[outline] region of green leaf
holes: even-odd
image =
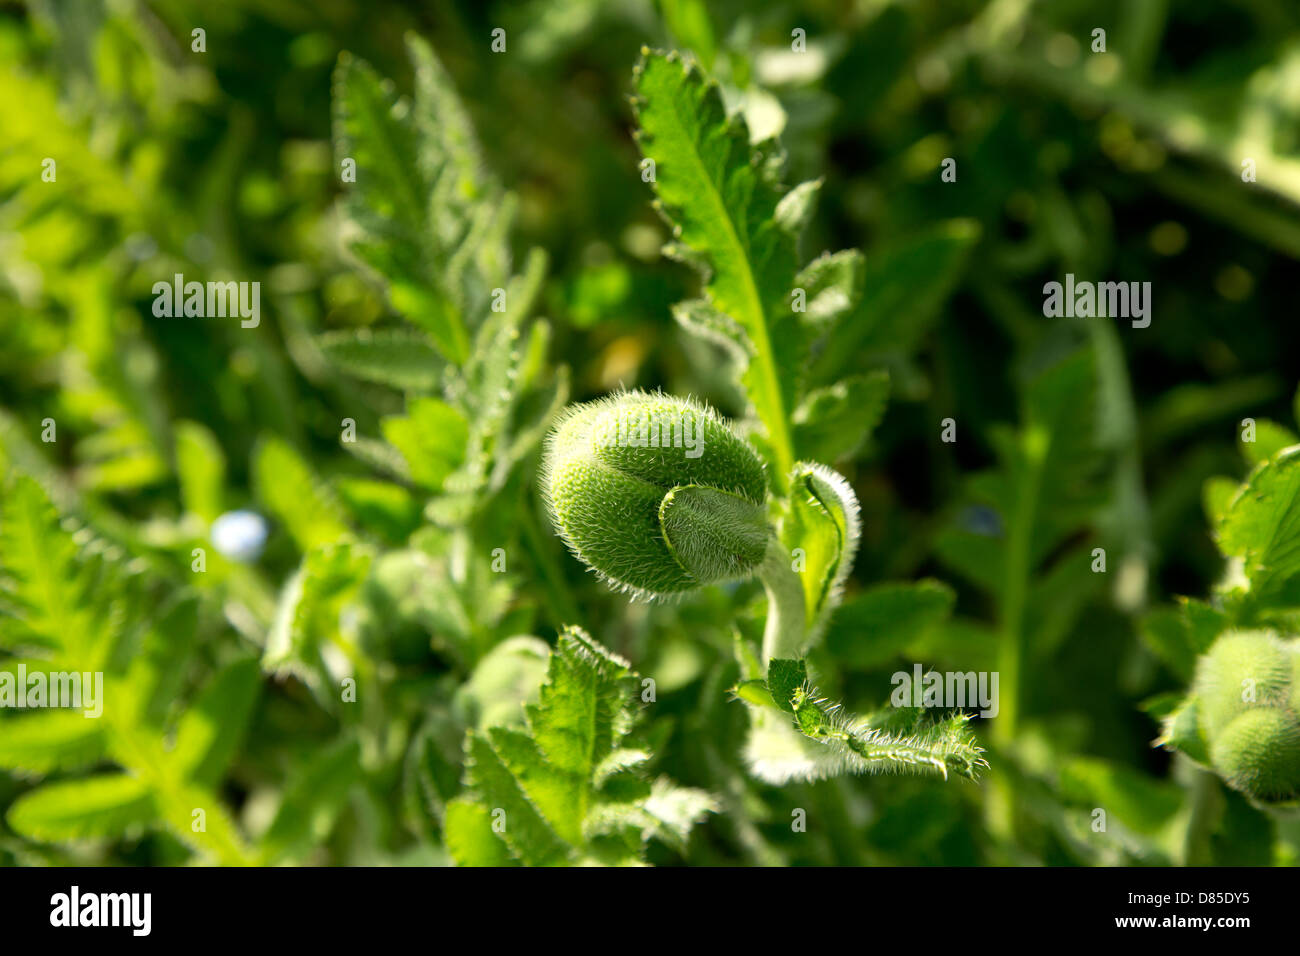
[[[351,183],[343,205],[350,228],[348,246],[356,257],[385,279],[392,306],[429,332],[446,358],[459,363],[468,353],[468,338],[462,318],[446,291],[429,282],[446,253],[430,243],[438,233],[429,218],[433,187],[420,161],[418,138],[409,117],[411,105],[396,95],[389,81],[381,80],[369,65],[344,53],[339,60],[334,82],[334,131],[336,157],[340,163],[355,163],[356,183]]]
[[[103,759],[107,751],[103,727],[99,720],[86,717],[82,711],[55,710],[22,717],[8,717],[0,721],[0,768],[31,774],[47,774],[55,771],[85,768]]]
[[[447,806],[444,826],[446,845],[452,857],[460,866],[493,867],[516,865],[509,849],[500,835],[493,830],[493,819],[488,809],[466,798],[460,798],[450,802]]]
[[[398,545],[404,543],[420,524],[422,507],[408,489],[392,482],[361,478],[344,478],[336,482],[337,493],[351,513],[355,523],[382,538],[386,544]]]
[[[702,790],[677,786],[665,778],[657,778],[653,784],[649,797],[645,799],[644,810],[654,822],[643,830],[647,838],[657,838],[685,855],[691,830],[709,814],[719,812],[718,802],[713,796]]]
[[[715,33],[709,16],[707,4],[702,0],[659,0],[658,5],[665,24],[677,42],[677,46],[692,50],[706,68],[711,68],[716,52]]]
[[[796,287],[804,290],[806,297],[806,310],[801,318],[814,334],[826,331],[858,305],[863,292],[864,258],[859,250],[851,249],[833,253],[824,253],[813,260],[800,272],[795,281]]]
[[[1120,765],[1097,758],[1075,756],[1068,759],[1060,769],[1060,791],[1065,798],[1090,808],[1101,808],[1132,830],[1144,834],[1155,834],[1167,825],[1183,804],[1184,792],[1178,785],[1150,777]]]
[[[699,819],[706,798],[699,794],[670,794],[666,784],[656,790],[639,773],[650,754],[642,747],[631,745],[638,713],[634,704],[638,686],[629,666],[576,628],[567,628],[551,654],[546,678],[534,703],[527,705],[524,728],[498,727],[468,734],[467,784],[478,812],[448,806],[445,828],[453,856],[463,864],[499,860],[496,843],[503,840],[514,859],[529,865],[552,865],[569,862],[627,862],[636,858],[645,839],[658,836],[677,846],[685,839],[686,820]],[[496,842],[492,827],[494,821],[504,825]]]
[[[282,522],[302,552],[349,535],[341,507],[333,493],[317,479],[307,463],[294,449],[281,439],[272,437],[264,440],[253,454],[253,483],[258,496],[269,512]]]
[[[791,554],[804,590],[807,633],[815,638],[838,601],[843,583],[852,567],[860,534],[859,508],[856,496],[844,478],[825,466],[800,462],[790,477],[791,494],[788,511],[781,525],[780,535],[782,543]]]
[[[1239,481],[1222,476],[1213,476],[1205,480],[1202,489],[1202,499],[1203,509],[1212,530],[1220,525],[1227,510],[1239,487]]]
[[[772,700],[776,703],[778,708],[789,713],[795,713],[792,703],[797,692],[805,686],[808,678],[805,661],[798,659],[774,659],[769,662],[766,684]]]
[[[280,807],[270,827],[261,841],[261,853],[268,864],[274,864],[288,858],[301,859],[306,852],[327,839],[352,787],[361,780],[360,749],[356,739],[345,739],[314,752],[298,771],[290,775],[290,782],[281,799]]]
[[[826,647],[836,660],[850,668],[867,669],[887,663],[916,642],[925,638],[949,617],[955,601],[955,594],[949,586],[935,580],[927,579],[917,582],[880,583],[850,598],[833,613],[826,637]]]
[[[404,329],[389,329],[379,330],[361,329],[330,332],[317,337],[316,343],[331,364],[345,373],[364,380],[390,386],[397,389],[421,392],[433,391],[439,384],[444,363],[423,335]]]
[[[311,682],[311,675],[303,672],[319,665],[321,646],[339,637],[339,616],[344,603],[357,594],[369,571],[371,560],[369,551],[351,542],[344,541],[315,547],[305,555],[301,566],[285,586],[262,658],[262,666],[270,670],[288,667],[298,668],[300,675]]]
[[[79,598],[75,593],[77,549],[70,537],[58,528],[59,515],[39,485],[30,478],[20,475],[10,485],[0,506],[0,558],[9,581],[0,579],[0,597],[13,608],[11,616],[0,618],[0,637],[10,649],[26,644],[49,648],[59,648],[82,633],[87,622],[78,612]]]
[[[108,839],[120,837],[132,829],[148,825],[155,820],[154,803],[147,784],[136,777],[114,773],[48,784],[23,794],[9,808],[6,819],[13,831],[31,839],[43,842],[56,842],[98,838]]]
[[[1239,448],[1243,457],[1249,465],[1255,465],[1272,457],[1283,449],[1300,443],[1300,439],[1290,428],[1268,419],[1260,418],[1255,421],[1253,441],[1239,440]]]
[[[1190,681],[1194,673],[1197,657],[1207,651],[1221,632],[1229,626],[1229,619],[1220,611],[1202,602],[1181,597],[1177,608],[1157,608],[1143,617],[1139,631],[1145,642],[1174,672],[1183,681]]]
[[[406,416],[385,418],[380,422],[384,437],[401,452],[407,463],[412,480],[430,490],[439,491],[449,475],[463,462],[469,434],[469,425],[460,411],[440,399],[421,397],[408,400]]]
[[[124,700],[117,705],[124,709],[123,719],[129,724],[142,723],[160,726],[179,697],[186,674],[186,664],[194,649],[198,624],[199,602],[197,595],[191,592],[182,592],[164,606],[143,637],[139,650],[131,659],[124,686]]]
[[[226,460],[220,446],[212,432],[204,426],[194,422],[184,421],[175,425],[175,449],[177,476],[180,486],[181,499],[187,511],[196,515],[209,525],[223,512],[223,493],[226,471]]]
[[[1081,350],[1043,369],[1026,383],[1020,429],[995,428],[991,437],[998,460],[997,468],[976,474],[968,481],[966,500],[952,525],[939,536],[938,549],[945,562],[993,594],[1004,594],[1008,588],[1018,589],[1063,542],[1089,524],[1101,499],[1093,479],[1102,461],[1096,442],[1094,359],[1090,350]]]
[[[256,659],[247,658],[227,666],[217,673],[181,717],[176,730],[176,742],[172,757],[173,764],[186,776],[202,786],[211,787],[218,783],[238,749],[249,723],[260,688],[260,671]]]
[[[481,659],[470,676],[456,692],[455,703],[469,726],[482,730],[492,727],[523,725],[525,718],[525,705],[534,702],[549,666],[550,650],[545,641],[529,635],[515,635],[498,644]]]
[[[411,34],[406,41],[415,74],[414,100],[398,97],[390,81],[381,80],[370,66],[344,53],[335,72],[334,113],[335,154],[339,162],[355,161],[356,181],[348,184],[344,205],[348,246],[352,253],[385,281],[390,301],[405,317],[429,333],[441,354],[457,366],[470,357],[472,329],[489,310],[493,289],[505,288],[511,265],[508,236],[514,205],[482,171],[482,162],[470,124],[450,79],[428,44]]]
[[[833,462],[855,455],[883,418],[890,389],[889,372],[878,370],[863,376],[851,376],[831,386],[812,390],[802,401],[793,416],[795,445],[798,453],[804,460]]]
[[[919,708],[890,709],[865,718],[851,715],[840,704],[821,698],[807,680],[803,661],[771,660],[767,682],[772,698],[786,715],[760,706],[752,710],[751,734],[744,754],[751,771],[762,780],[779,786],[792,780],[813,781],[845,773],[932,773],[947,779],[949,772],[972,780],[987,763],[968,726],[969,715],[957,714],[932,720]]]
[[[729,316],[746,336],[736,347],[751,357],[744,374],[747,392],[765,429],[779,475],[786,476],[795,462],[788,418],[793,409],[801,372],[802,337],[790,297],[797,269],[795,241],[776,223],[777,208],[784,194],[753,148],[743,116],[728,117],[718,86],[676,55],[645,51],[635,70],[635,109],[640,129],[637,137],[645,156],[655,161],[655,187],[660,207],[673,224],[679,254],[706,273],[705,296],[714,311]]]
[[[492,742],[475,733],[470,733],[467,749],[467,780],[485,808],[504,813],[504,839],[518,858],[527,865],[546,866],[562,864],[570,860],[572,851],[558,835],[524,791],[522,784],[506,765]],[[579,826],[585,814],[574,807],[573,811]],[[517,752],[513,756],[517,765],[523,763],[523,755]],[[542,785],[534,779],[534,786],[540,790]]]
[[[12,481],[0,503],[0,647],[18,651],[26,648],[41,649],[44,657],[53,654],[59,670],[101,671],[119,642],[133,593],[133,584],[119,560],[120,553],[71,521],[65,523],[42,487],[31,478],[20,474]]]
[[[1244,573],[1251,581],[1252,590],[1262,593],[1278,587],[1300,572],[1300,447],[1279,453],[1256,467],[1228,506],[1217,532],[1217,542],[1224,555],[1241,559]]]

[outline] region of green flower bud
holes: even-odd
[[[1213,765],[1234,788],[1265,801],[1292,799],[1300,793],[1300,723],[1289,709],[1265,707],[1244,711],[1213,737],[1210,754]]]
[[[1173,743],[1194,754],[1207,754],[1210,765],[1234,788],[1266,804],[1300,800],[1300,656],[1300,640],[1283,640],[1271,631],[1229,631],[1220,636],[1198,663],[1190,703],[1167,733]]]
[[[755,451],[708,406],[667,395],[629,392],[570,408],[546,440],[541,486],[557,532],[575,555],[616,588],[647,598],[677,594],[710,583],[747,577],[761,565],[770,537],[765,511],[766,483],[763,465]]]
[[[1214,735],[1246,710],[1260,706],[1272,706],[1284,702],[1290,691],[1293,650],[1269,631],[1229,631],[1221,635],[1198,663],[1194,686],[1198,701],[1198,711],[1207,734]]]

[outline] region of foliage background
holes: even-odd
[[[651,839],[646,857],[661,864],[1296,863],[1298,832],[1152,744],[1159,726],[1144,706],[1187,680],[1150,625],[1150,610],[1180,595],[1204,595],[1223,570],[1201,504],[1206,478],[1244,475],[1254,454],[1238,444],[1242,417],[1291,423],[1298,361],[1294,282],[1300,250],[1300,12],[1284,0],[764,3],[627,0],[443,3],[260,0],[73,3],[0,7],[0,443],[8,619],[0,645],[14,664],[35,611],[22,585],[48,573],[46,633],[83,641],[57,654],[102,654],[140,719],[117,719],[112,746],[84,740],[85,727],[12,730],[29,715],[0,714],[0,858],[4,863],[250,861],[350,864],[450,862],[441,825],[460,784],[460,742],[498,692],[464,690],[484,654],[512,634],[555,635],[575,622],[659,684],[648,722],[656,774],[712,794],[717,806],[686,840]],[[744,410],[716,352],[673,323],[670,306],[692,294],[695,276],[659,255],[668,234],[640,177],[628,92],[642,45],[693,50],[752,121],[781,130],[793,181],[826,177],[806,249],[864,248],[875,331],[839,364],[890,372],[891,403],[869,439],[835,459],[862,501],[864,537],[848,598],[816,660],[840,699],[866,706],[884,702],[889,674],[918,660],[945,669],[997,669],[1010,642],[1022,650],[1016,727],[974,722],[994,769],[979,785],[903,777],[852,778],[773,788],[749,780],[738,760],[746,716],[725,692],[736,680],[732,635],[761,629],[761,591],[717,588],[676,606],[627,605],[562,552],[535,500],[535,440],[470,514],[429,513],[444,476],[391,478],[338,442],[343,417],[373,437],[404,412],[402,392],[338,374],[321,334],[401,326],[383,293],[344,251],[331,124],[332,71],[346,49],[410,92],[409,30],[430,41],[459,91],[481,141],[484,164],[519,199],[512,250],[545,249],[550,265],[535,312],[549,320],[521,366],[522,402],[543,418],[551,403],[635,386],[703,396],[732,416]],[[154,319],[149,288],[176,272],[262,281],[263,322],[255,331],[217,320]],[[1043,319],[1042,284],[1064,275],[1153,283],[1153,324]],[[980,493],[993,473],[1023,502],[1022,474],[998,449],[1041,426],[1066,445],[1026,514],[1005,513]],[[246,506],[271,520],[267,550],[250,566],[213,556],[204,576],[189,569],[217,514]],[[1049,527],[1044,554],[990,581],[984,548]],[[305,557],[314,588],[286,631],[276,612]],[[186,837],[190,787],[214,810],[207,840]],[[321,687],[343,670],[358,677],[362,703],[341,706]],[[15,813],[15,803],[38,787],[65,787],[39,814]],[[893,611],[881,612],[880,583],[920,581]],[[1052,371],[1061,355],[1079,355],[1086,373],[1065,382]],[[58,157],[58,186],[39,179],[44,156]],[[1107,548],[1107,574],[1088,571],[1091,548]],[[1092,808],[1108,808],[1110,832],[1091,832]],[[938,166],[957,157],[958,183],[940,183]],[[1089,52],[1093,28],[1107,29],[1107,55]],[[489,573],[492,548],[509,556],[504,578]],[[789,53],[793,28],[807,30],[808,53]],[[808,833],[791,833],[792,809],[808,810]],[[957,420],[958,442],[940,442],[940,420]],[[490,52],[493,28],[507,30],[508,53]],[[1241,182],[1242,158],[1256,159],[1258,183]],[[58,442],[39,442],[44,418],[57,420]],[[206,29],[206,53],[189,50],[194,26]],[[100,780],[116,764],[139,784]]]

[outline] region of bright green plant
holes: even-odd
[[[797,464],[790,477],[791,500],[768,502],[763,464],[757,453],[708,407],[673,397],[632,392],[571,408],[547,441],[542,487],[556,530],[576,556],[616,588],[647,599],[676,595],[709,584],[759,576],[769,599],[762,653],[764,675],[750,674],[734,693],[754,709],[754,727],[747,757],[755,773],[774,782],[823,776],[836,772],[934,771],[946,777],[950,770],[971,779],[985,763],[960,714],[935,724],[909,708],[860,720],[815,693],[801,655],[839,600],[840,584],[850,569],[858,541],[858,503],[845,479],[822,465]],[[751,658],[747,670],[760,669]]]
[[[1293,515],[1300,504],[1300,448],[1289,428],[1266,422],[1267,446],[1259,450],[1243,444],[1247,457],[1257,462],[1246,481],[1237,488],[1225,478],[1207,482],[1205,498],[1218,543],[1229,562],[1229,570],[1210,604],[1187,600],[1178,612],[1162,612],[1148,619],[1146,633],[1154,647],[1192,679],[1188,695],[1166,714],[1161,742],[1217,773],[1227,784],[1264,808],[1283,810],[1300,806],[1300,642],[1292,636],[1300,610],[1300,569],[1291,542]]]
[[[36,777],[73,774],[35,787],[10,806],[6,820],[15,831],[39,842],[55,844],[136,835],[160,827],[210,862],[237,865],[257,860],[214,790],[245,735],[259,689],[257,662],[247,656],[231,660],[177,713],[173,704],[194,655],[198,612],[194,595],[180,595],[151,614],[146,608],[159,582],[142,582],[115,551],[92,537],[60,527],[57,512],[34,480],[20,477],[6,487],[0,526],[5,586],[0,594],[0,648],[12,654],[0,666],[12,681],[21,667],[30,672],[104,673],[100,716],[90,719],[78,711],[47,710],[6,721],[0,740],[0,768]],[[268,846],[262,863],[282,858],[293,846]],[[165,740],[169,729],[175,736],[172,747]]]
[[[526,705],[524,727],[501,725],[469,733],[466,751],[468,792],[447,806],[445,825],[449,852],[462,865],[591,863],[620,864],[639,860],[645,842],[653,836],[681,849],[693,825],[716,806],[704,791],[676,787],[664,778],[651,781],[640,771],[652,756],[637,734],[639,681],[627,662],[610,653],[578,628],[563,633],[535,699]]]
[[[49,669],[103,670],[105,714],[0,708],[0,864],[80,864],[1284,864],[1297,863],[1294,666],[1300,623],[1294,464],[1281,362],[1297,348],[1284,262],[1300,256],[1292,85],[1298,13],[1284,0],[1248,3],[743,4],[728,0],[280,4],[251,0],[207,24],[207,51],[188,51],[193,14],[182,2],[66,4],[31,1],[0,15],[0,301],[0,679]],[[999,712],[990,719],[879,705],[893,675],[915,664],[1000,674]],[[1067,275],[1153,281],[1153,325],[1042,316],[1041,284]],[[151,286],[174,276],[261,281],[261,326],[153,315]],[[260,554],[217,547],[231,514],[255,512],[268,531]],[[1206,476],[1233,473],[1236,419],[1263,414],[1240,445],[1252,474],[1204,485],[1214,547],[1197,509]],[[692,445],[650,446],[649,416],[691,411]],[[621,408],[647,418],[646,445],[594,440]],[[1087,50],[1092,24],[1107,27],[1109,55]],[[1201,596],[1147,610],[1170,586]],[[508,52],[488,44],[487,23],[507,31]]]
[[[1208,652],[1199,659],[1191,694],[1181,709],[1169,720],[1165,741],[1213,768],[1230,786],[1265,804],[1296,803],[1300,798],[1300,717],[1296,716],[1300,699],[1300,657],[1296,640],[1283,641],[1270,631],[1228,631],[1219,636]]]

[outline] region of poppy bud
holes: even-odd
[[[762,562],[770,536],[765,510],[766,482],[762,462],[752,447],[733,432],[727,422],[706,405],[666,395],[633,391],[570,407],[547,439],[542,470],[542,490],[556,530],[576,556],[616,588],[647,598],[669,596],[711,583],[749,577]]]

